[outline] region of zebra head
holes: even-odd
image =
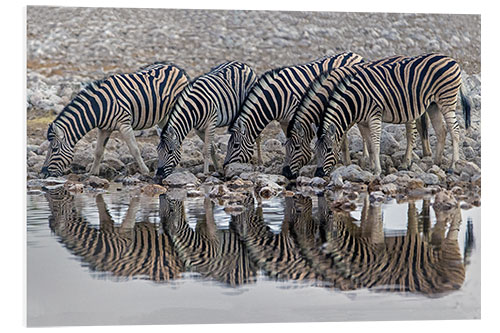
[[[326,131],[318,138],[315,149],[316,151],[317,164],[317,168],[314,177],[323,177],[328,174],[329,174],[334,165],[339,161],[339,144],[338,140],[335,135],[336,129],[334,124],[330,124]]]
[[[223,166],[233,163],[244,163],[248,162],[251,158],[253,153],[253,147],[254,143],[250,138],[248,134],[248,130],[245,125],[241,121],[237,121],[234,126],[231,127],[229,131],[231,135],[228,144],[227,151],[225,159]]]
[[[293,127],[290,129],[289,136],[285,144],[285,149],[286,153],[284,166],[282,174],[289,179],[293,179],[297,178],[300,169],[309,162],[312,156],[312,150],[309,143],[310,142],[306,137],[305,129],[301,123],[294,123]],[[315,133],[315,129],[312,127],[313,133]]]
[[[176,132],[170,125],[162,133],[160,142],[157,148],[158,156],[158,165],[156,174],[154,180],[156,183],[161,184],[163,179],[169,175],[173,172],[173,170],[180,160],[181,156],[181,152],[180,149],[181,145],[178,134]]]
[[[74,152],[74,147],[68,143],[68,141],[62,129],[52,122],[49,126],[47,133],[47,139],[49,143],[46,159],[41,170],[41,177],[44,178],[51,176],[58,177],[62,175],[64,171],[70,164],[73,158]]]

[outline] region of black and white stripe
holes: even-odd
[[[213,136],[216,127],[228,126],[236,117],[246,97],[257,78],[253,70],[247,65],[240,62],[233,61],[224,63],[214,68],[209,72],[193,80],[183,91],[177,100],[163,129],[158,147],[158,167],[155,180],[159,182],[171,173],[180,160],[181,153],[180,148],[183,140],[192,129],[196,130],[205,143],[203,152],[205,160],[203,172],[208,173],[208,160],[210,154],[216,167],[216,161],[214,157]]]
[[[343,78],[349,75],[355,75],[357,68],[365,68],[375,66],[391,64],[408,59],[408,57],[400,56],[394,56],[375,61],[362,63],[351,66],[340,67],[324,73],[317,78],[310,86],[308,90],[297,109],[288,126],[286,135],[287,139],[285,146],[286,155],[283,171],[283,175],[289,178],[296,178],[301,167],[308,163],[312,156],[311,142],[316,133],[318,127],[324,112],[328,105],[328,101],[336,86],[341,82]],[[427,132],[425,131],[420,131],[422,139],[424,155],[430,155]],[[411,159],[412,145],[412,140],[408,140],[407,154]],[[349,153],[347,144],[343,146],[344,150],[344,155],[348,155],[345,160],[349,161]],[[413,136],[413,126],[406,126],[410,133],[407,134]],[[367,155],[367,142],[364,142],[364,155]],[[347,140],[346,135],[343,140]]]
[[[328,102],[328,107],[324,113],[317,133],[316,154],[318,166],[315,176],[322,176],[329,172],[338,159],[339,143],[343,136],[350,127],[357,124],[364,138],[370,142],[369,149],[372,167],[377,175],[381,174],[380,159],[379,161],[381,125],[382,121],[392,123],[408,123],[420,117],[427,111],[437,136],[435,163],[440,165],[444,148],[446,133],[442,120],[443,116],[451,135],[453,146],[452,169],[459,157],[458,150],[459,128],[455,112],[459,91],[462,96],[462,107],[466,120],[470,118],[470,106],[461,89],[461,81],[460,68],[456,61],[446,56],[438,54],[427,54],[392,64],[358,69],[355,75],[345,77],[336,87]]]
[[[94,82],[80,92],[76,96],[61,112],[49,126],[47,134],[47,138],[50,143],[46,160],[42,169],[42,176],[60,176],[70,164],[73,157],[75,144],[85,135],[93,129],[98,128],[98,138],[94,161],[91,170],[92,174],[99,174],[99,165],[103,155],[104,149],[112,131],[119,130],[123,136],[142,173],[150,172],[141,157],[135,139],[133,131],[148,128],[165,121],[165,117],[169,111],[176,96],[188,83],[189,78],[183,70],[173,64],[157,63],[146,67],[134,73],[112,75],[105,79]]]
[[[261,76],[243,104],[242,110],[229,129],[231,135],[225,160],[224,165],[237,162],[244,163],[249,161],[253,153],[253,147],[259,139],[260,134],[271,121],[275,120],[280,122],[284,131],[308,87],[320,74],[333,68],[352,65],[362,61],[362,57],[354,53],[348,52],[322,58],[306,64],[293,66],[270,70]],[[259,155],[259,164],[262,159]]]

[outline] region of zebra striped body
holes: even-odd
[[[308,163],[312,156],[312,150],[310,145],[320,124],[321,119],[326,108],[327,108],[329,99],[334,91],[336,86],[347,76],[356,74],[357,68],[366,68],[375,66],[392,64],[409,58],[401,56],[395,56],[371,62],[362,63],[349,66],[336,68],[321,75],[312,83],[297,109],[288,126],[287,131],[287,141],[285,145],[286,156],[285,157],[285,165],[283,169],[283,174],[288,178],[296,178],[301,167]],[[421,133],[424,151],[424,155],[430,155],[427,133]],[[412,140],[407,140],[407,158],[411,160],[412,146]],[[413,126],[407,126],[407,130],[409,130],[408,137],[413,137]],[[367,142],[365,142],[364,152],[365,156],[367,152],[366,146]],[[343,140],[347,140],[346,135]]]
[[[214,132],[216,127],[228,126],[236,117],[245,98],[256,80],[256,75],[250,67],[240,62],[233,61],[224,63],[214,68],[210,72],[195,79],[187,86],[179,96],[174,105],[171,113],[162,131],[161,138],[158,148],[158,167],[155,179],[159,182],[171,173],[180,160],[181,153],[180,148],[183,140],[192,129],[196,130],[205,143],[203,152],[205,160],[203,172],[208,173],[208,155],[212,152],[212,158],[215,164],[213,141]]]
[[[329,100],[317,133],[316,153],[318,168],[315,175],[321,177],[329,172],[338,159],[339,143],[342,137],[351,126],[357,124],[364,137],[370,137],[369,149],[372,166],[377,176],[381,173],[380,160],[379,161],[381,125],[382,121],[390,123],[408,123],[420,117],[427,111],[430,117],[438,139],[435,160],[435,164],[440,164],[444,147],[446,133],[442,123],[443,116],[451,134],[453,145],[452,169],[458,158],[458,125],[455,112],[458,94],[462,94],[462,108],[467,119],[470,112],[470,107],[460,88],[461,84],[460,68],[455,60],[440,54],[427,54],[392,64],[358,69],[355,75],[345,77],[342,83],[338,84]]]
[[[104,153],[104,148],[112,131],[116,130],[120,131],[138,165],[141,172],[147,174],[149,170],[142,159],[134,136],[133,131],[151,127],[164,121],[176,96],[188,83],[188,77],[183,70],[172,64],[157,63],[143,68],[137,72],[128,74],[114,74],[103,80],[94,82],[82,91],[67,105],[49,126],[47,134],[47,138],[50,143],[46,160],[42,169],[42,176],[60,176],[72,161],[75,144],[86,134],[94,128],[99,129],[94,161],[90,173],[99,174],[99,165]]]
[[[245,163],[250,160],[253,152],[253,147],[260,134],[271,121],[276,120],[280,122],[284,131],[308,87],[320,74],[337,67],[353,65],[362,61],[362,57],[353,53],[343,53],[333,56],[325,57],[306,64],[275,69],[267,72],[261,76],[247,97],[240,113],[229,129],[231,135],[225,160],[224,165],[236,162]]]

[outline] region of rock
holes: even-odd
[[[369,201],[372,203],[379,203],[384,202],[385,198],[385,194],[383,192],[379,191],[375,191],[371,193],[370,193],[369,197]]]
[[[199,182],[200,183],[198,179],[195,175],[188,171],[182,171],[178,172],[175,172],[163,179],[162,183],[167,186],[170,187],[183,187],[187,185],[185,184],[192,184],[199,185]]]
[[[434,191],[432,188],[413,188],[415,189],[410,189],[407,193],[409,197],[418,197],[418,198],[431,195],[435,192]]]
[[[208,176],[204,181],[204,184],[210,185],[221,184],[222,182],[221,180],[217,178],[212,176]]]
[[[455,166],[455,170],[457,174],[461,174],[462,172],[466,172],[468,175],[473,176],[471,175],[481,174],[481,170],[475,163],[467,161],[460,160],[456,162]]]
[[[192,190],[188,190],[186,195],[188,196],[186,197],[202,197],[204,196],[204,192],[198,190],[190,189]]]
[[[109,186],[109,181],[106,179],[101,178],[93,175],[91,175],[85,182],[85,184],[95,188],[108,188]]]
[[[269,139],[264,142],[262,149],[266,152],[276,153],[277,152],[282,153],[284,148],[283,148],[282,144],[279,140],[275,139]]]
[[[299,176],[296,180],[297,187],[298,186],[306,186],[311,183],[311,178],[303,176]]]
[[[66,183],[67,179],[60,177],[49,177],[45,179],[32,179],[27,181],[27,187],[29,188],[36,187],[49,186],[62,185]]]
[[[358,165],[352,164],[348,166],[343,166],[336,169],[331,173],[330,177],[337,177],[337,174],[339,174],[343,180],[348,180],[354,182],[360,182],[367,183],[374,179],[374,175],[367,171],[362,170]]]
[[[447,190],[442,190],[436,194],[433,205],[434,210],[448,210],[452,208],[457,207],[458,203],[454,196],[452,192]]]
[[[325,187],[327,181],[322,178],[318,177],[313,177],[315,178],[312,178],[309,184],[310,186],[318,188],[322,188]]]
[[[296,194],[292,191],[287,190],[285,191],[284,192],[284,196],[287,197],[292,197]]]
[[[399,142],[395,139],[391,133],[384,131],[381,132],[380,145],[380,153],[383,154],[391,156],[392,155],[400,150],[400,146]]]
[[[407,190],[419,189],[424,187],[424,182],[420,179],[411,179],[406,183]]]
[[[460,208],[464,210],[468,210],[472,208],[474,208],[472,207],[474,206],[469,203],[465,202],[461,204],[460,207]]]
[[[227,186],[222,184],[222,185],[215,185],[209,193],[209,197],[214,198],[220,198],[229,194],[230,192],[230,191]]]
[[[337,173],[333,173],[330,178],[330,182],[327,186],[327,188],[342,188],[343,186],[343,180],[341,175]]]
[[[163,186],[155,184],[149,184],[141,188],[141,193],[143,193],[146,195],[151,196],[155,196],[166,193],[167,191]]]
[[[128,176],[124,178],[123,177],[122,181],[121,181],[123,185],[135,185],[141,182],[137,177],[132,176]]]
[[[242,163],[231,163],[225,167],[225,175],[226,179],[231,179],[236,176],[238,176],[241,174],[245,172],[250,172],[254,171],[254,167],[252,164]]]
[[[306,165],[299,170],[299,176],[303,176],[311,178],[314,176],[315,171],[317,167],[314,165]]]
[[[231,215],[235,215],[239,214],[245,210],[245,207],[241,205],[236,204],[232,204],[232,205],[225,206],[224,209],[225,212]]]
[[[380,181],[381,186],[382,185],[392,183],[397,183],[395,182],[399,179],[398,178],[397,176],[393,174],[390,174],[386,176]]]
[[[440,167],[436,165],[432,165],[432,167],[426,171],[429,173],[430,173],[434,174],[438,176],[440,182],[446,180],[446,174]]]
[[[250,187],[254,185],[251,181],[247,180],[244,180],[240,178],[238,178],[235,180],[227,183],[227,187],[233,189],[241,188]]]
[[[432,173],[423,173],[418,175],[419,179],[421,179],[424,183],[426,185],[436,185],[440,183],[440,179],[439,178],[436,174]]]
[[[393,195],[397,193],[398,192],[398,188],[396,184],[394,183],[387,183],[382,185],[381,184],[380,190],[384,193],[388,195]]]
[[[279,185],[284,185],[288,183],[288,179],[285,177],[281,175],[275,174],[257,174],[254,178],[254,182],[256,186],[263,186],[263,184],[270,183],[275,183]]]
[[[472,185],[481,186],[481,176],[480,174],[476,174],[471,177],[471,181]]]

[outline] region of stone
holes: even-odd
[[[388,195],[393,195],[397,193],[398,192],[398,188],[396,184],[394,183],[387,183],[382,185],[381,184],[380,190],[384,193]]]
[[[254,171],[254,167],[252,164],[244,163],[232,163],[228,165],[227,165],[224,170],[226,179],[231,179],[236,176],[238,176],[243,173],[246,172],[250,172]]]
[[[306,186],[311,183],[311,178],[303,176],[299,176],[296,180],[297,187],[298,186]]]
[[[385,194],[381,191],[375,191],[371,193],[370,193],[369,197],[369,201],[372,203],[379,203],[384,202],[385,198]]]
[[[155,196],[163,194],[167,192],[167,191],[163,186],[155,184],[149,184],[141,188],[141,193],[143,193],[146,195],[151,196]]]
[[[452,208],[457,207],[458,203],[454,196],[452,192],[447,190],[442,190],[436,194],[433,205],[434,210],[448,210]]]
[[[342,188],[343,186],[343,180],[341,175],[337,173],[336,174],[332,174],[330,178],[330,182],[328,183],[327,188]]]
[[[109,182],[107,179],[105,179],[92,175],[85,181],[85,184],[95,188],[108,188],[110,183]]]
[[[245,210],[245,208],[243,205],[233,204],[231,205],[225,206],[224,209],[225,212],[231,215],[235,215],[239,214]]]
[[[163,179],[162,183],[167,186],[170,187],[184,187],[188,184],[192,184],[199,185],[199,182],[200,183],[198,179],[195,175],[188,171],[181,171],[179,172],[175,172]]]
[[[362,170],[358,165],[352,164],[347,166],[343,166],[336,169],[331,173],[330,177],[337,177],[336,174],[339,174],[343,180],[348,180],[354,182],[360,182],[367,183],[374,179],[374,175],[367,171]]]
[[[440,183],[440,179],[439,178],[436,174],[432,173],[423,173],[418,175],[419,179],[421,179],[424,183],[426,185],[436,185]]]
[[[214,198],[220,198],[229,194],[230,192],[230,191],[226,185],[220,184],[222,185],[217,185],[212,188],[209,193],[209,197]]]
[[[436,175],[439,177],[439,181],[445,181],[446,179],[446,174],[440,167],[436,165],[432,165],[432,167],[426,171],[429,173],[431,173]]]
[[[189,197],[202,197],[204,196],[204,192],[198,190],[190,189],[192,190],[188,190],[186,194],[188,198]]]
[[[397,183],[395,182],[399,179],[398,178],[397,176],[393,174],[390,174],[381,179],[380,184],[382,185],[392,183]]]
[[[325,187],[325,186],[327,182],[323,178],[317,177],[313,177],[315,178],[312,178],[309,184],[309,185],[313,187],[320,188]]]

